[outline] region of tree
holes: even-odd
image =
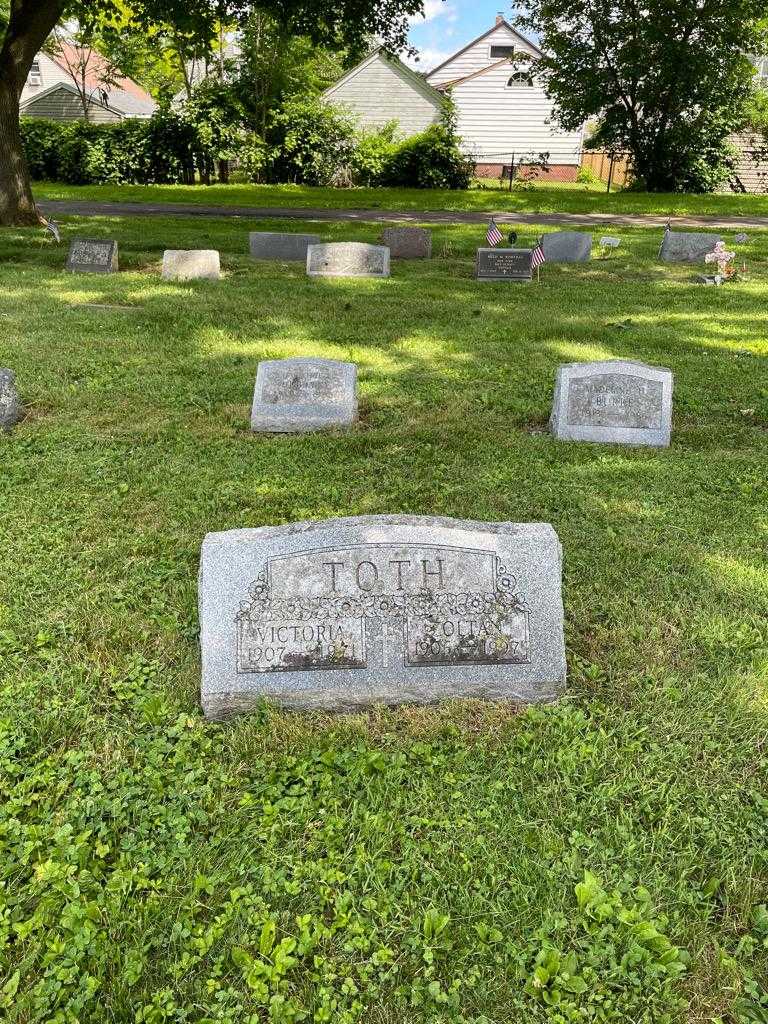
[[[101,103],[108,95],[108,89],[117,84],[121,76],[119,68],[114,64],[97,49],[93,31],[78,30],[66,32],[57,26],[50,37],[45,48],[58,62],[61,68],[65,71],[76,90],[83,110],[83,118],[87,120],[91,103],[95,97]]]
[[[115,0],[10,0],[7,22],[0,46],[0,225],[40,223],[40,215],[35,206],[19,126],[19,99],[33,60],[54,28],[65,16],[76,17],[85,30],[94,23],[109,23],[120,11]],[[406,43],[409,17],[421,12],[424,0],[339,0],[331,5],[325,0],[261,0],[257,7],[268,14],[287,32],[306,36],[318,43],[359,45],[366,37],[377,36],[394,49],[401,49]],[[136,26],[146,31],[157,25],[167,25],[181,38],[188,41],[213,39],[217,25],[234,21],[243,24],[256,8],[245,0],[136,0],[131,5]],[[0,12],[0,28],[4,22]]]
[[[726,138],[742,121],[745,104],[751,94],[754,69],[747,54],[766,52],[765,0],[518,0],[518,25],[538,33],[545,54],[536,67],[555,106],[555,120],[570,131],[597,117],[597,127],[590,141],[591,147],[630,152],[636,178],[651,192],[711,189],[725,170]]]

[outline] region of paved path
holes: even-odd
[[[334,209],[267,207],[205,206],[196,204],[76,201],[58,201],[43,201],[38,204],[46,215],[115,216],[142,216],[225,217],[256,219],[278,218],[317,221],[402,222],[443,224],[486,224],[492,212],[424,211],[401,211],[374,209]],[[591,214],[494,212],[493,216],[498,223],[569,225],[581,227],[662,227],[668,222],[674,227],[737,229],[768,229],[768,216],[676,216],[668,217],[660,215],[595,213]]]

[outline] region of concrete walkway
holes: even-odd
[[[499,224],[538,224],[583,227],[664,227],[668,222],[674,227],[708,229],[768,229],[768,216],[676,216],[668,217],[660,215],[595,213],[591,214],[433,211],[401,211],[374,209],[336,209],[265,207],[207,206],[193,204],[79,201],[42,201],[38,205],[47,216],[65,215],[98,216],[225,217],[256,219],[280,218],[313,221],[331,221],[448,224],[486,224],[492,215]]]

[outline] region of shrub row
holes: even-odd
[[[398,140],[395,121],[373,132],[358,132],[350,114],[312,98],[289,101],[273,119],[264,140],[240,125],[206,131],[206,118],[185,116],[184,112],[161,110],[147,120],[128,120],[112,125],[95,125],[83,121],[61,122],[25,118],[20,122],[32,178],[39,180],[54,180],[74,184],[167,184],[209,181],[215,167],[228,160],[236,151],[241,170],[251,181],[286,182],[317,185],[384,185],[423,188],[467,188],[474,173],[474,164],[460,152],[454,126],[448,116],[418,135]]]

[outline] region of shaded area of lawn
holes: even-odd
[[[616,256],[584,266],[544,267],[540,286],[475,285],[471,259],[479,228],[436,229],[433,262],[395,265],[387,281],[309,280],[298,265],[253,264],[246,257],[248,221],[88,220],[64,228],[119,237],[124,273],[108,278],[63,275],[64,250],[25,230],[0,236],[0,364],[14,367],[31,414],[12,436],[0,439],[0,880],[0,975],[13,989],[0,1002],[10,1021],[46,1020],[65,1008],[82,1021],[292,1020],[401,1022],[621,1021],[704,1020],[758,1003],[765,982],[766,784],[768,345],[764,325],[767,236],[755,233],[745,251],[750,276],[722,290],[695,286],[691,267],[661,267],[654,260],[659,231],[626,231]],[[208,531],[379,511],[553,523],[564,545],[570,694],[556,707],[522,712],[473,704],[328,721],[266,712],[223,727],[203,723],[198,708],[196,574],[201,538]],[[556,367],[562,361],[616,356],[670,366],[676,374],[673,446],[667,451],[556,443],[545,431]],[[351,359],[359,365],[362,424],[350,434],[275,437],[250,435],[248,413],[257,361],[299,354]],[[157,269],[164,246],[221,248],[225,281],[185,285],[161,282]],[[375,225],[322,225],[323,237],[376,240]]]
[[[502,211],[528,213],[596,213],[674,215],[768,216],[768,195],[718,194],[690,195],[598,191],[592,186],[549,186],[544,184],[512,191],[492,185],[467,191],[373,188],[340,189],[289,185],[137,186],[122,185],[78,186],[40,182],[34,188],[36,199],[183,203],[230,206],[303,207],[416,211]]]

